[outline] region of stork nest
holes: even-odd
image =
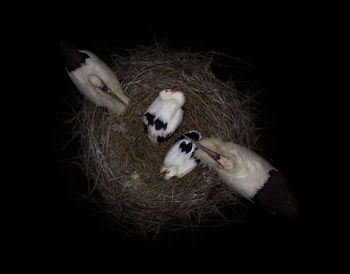
[[[139,48],[127,51],[124,55],[113,55],[109,65],[117,76],[125,93],[130,99],[130,104],[125,114],[120,117],[110,114],[102,108],[98,108],[86,100],[80,100],[80,107],[75,115],[74,136],[80,136],[80,165],[89,180],[89,194],[98,193],[101,198],[98,203],[118,224],[123,232],[145,237],[154,237],[163,231],[197,227],[222,225],[235,221],[236,215],[223,213],[224,208],[234,209],[242,201],[217,176],[213,171],[201,165],[181,179],[175,177],[168,181],[159,176],[159,171],[166,153],[180,135],[188,130],[198,130],[203,137],[216,136],[226,141],[232,141],[252,148],[256,140],[256,132],[253,122],[252,95],[240,93],[232,80],[222,81],[217,78],[212,71],[212,65],[217,53],[210,52],[205,54],[186,51],[172,51],[157,46]],[[185,94],[184,115],[183,121],[171,138],[160,144],[154,144],[148,138],[142,123],[142,117],[149,106],[161,91],[172,87],[177,87]]]

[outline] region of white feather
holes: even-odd
[[[143,118],[143,123],[147,126],[149,137],[153,142],[157,142],[157,137],[162,137],[167,138],[171,136],[179,126],[183,119],[183,112],[182,107],[185,101],[185,98],[182,92],[177,91],[173,93],[166,94],[167,92],[166,90],[160,92],[159,96],[154,100],[146,112],[147,112],[154,116],[154,122],[158,119],[167,124],[165,131],[163,128],[156,130],[155,123],[151,126],[145,116]]]
[[[184,138],[182,138],[175,143],[168,151],[164,159],[162,168],[161,169],[161,173],[165,170],[172,170],[173,172],[167,175],[165,175],[165,179],[169,179],[174,176],[181,178],[191,172],[198,164],[197,159],[193,157],[193,153],[196,149],[196,145],[192,142],[192,149],[187,153],[180,148],[181,143],[185,143],[186,145],[190,143],[190,141]]]
[[[94,74],[101,78],[105,84],[109,87],[111,91],[127,104],[129,103],[129,98],[125,95],[115,74],[111,70],[104,62],[91,52],[86,50],[79,51],[85,53],[90,57],[85,60],[85,64],[83,64],[78,68],[68,73],[72,81],[83,95],[84,95],[97,106],[102,106],[106,107],[109,111],[118,115],[122,114],[126,110],[126,106],[117,101],[90,84],[89,79],[89,75]]]
[[[269,178],[269,172],[275,168],[273,166],[260,156],[251,150],[243,146],[234,143],[226,142],[213,138],[205,138],[200,143],[206,147],[224,156],[231,164],[232,169],[225,169],[220,166],[206,154],[201,150],[198,149],[195,153],[195,156],[202,161],[202,163],[206,164],[214,169],[227,185],[246,198],[251,199]]]

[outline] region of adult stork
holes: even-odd
[[[60,44],[61,53],[66,63],[66,69],[70,78],[81,93],[97,106],[106,107],[111,114],[122,115],[126,110],[129,103],[129,98],[124,93],[116,76],[112,71],[101,59],[91,52],[87,50],[79,50],[73,43],[66,41],[62,41]]]
[[[199,142],[191,141],[197,144],[198,149],[194,152],[194,156],[202,161],[200,162],[214,169],[222,180],[227,185],[233,190],[244,197],[254,202],[258,205],[272,212],[287,216],[298,216],[298,203],[288,186],[286,181],[279,171],[275,168],[265,159],[253,151],[244,146],[231,142],[224,142],[216,138],[204,138]]]

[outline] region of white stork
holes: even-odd
[[[272,212],[289,216],[296,216],[298,213],[298,204],[294,196],[289,189],[285,180],[281,174],[268,162],[263,158],[251,150],[243,146],[230,142],[224,142],[215,138],[203,138],[197,145],[198,149],[195,151],[194,156],[202,161],[202,163],[214,169],[225,183],[236,192],[246,198],[254,202],[260,206]]]
[[[106,107],[110,113],[113,113],[119,115],[123,114],[127,108],[129,102],[129,98],[124,93],[116,76],[108,66],[92,52],[85,50],[79,50],[71,43],[67,41],[61,41],[60,46],[62,55],[66,63],[66,67],[68,74],[72,81],[82,94],[84,95],[97,106]]]

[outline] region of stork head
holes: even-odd
[[[159,95],[162,100],[175,100],[181,107],[185,102],[185,97],[183,93],[184,92],[179,91],[175,88],[171,88],[173,89],[167,89],[160,92]]]
[[[199,159],[203,162],[206,163],[211,166],[217,168],[221,168],[227,170],[231,170],[234,166],[233,159],[229,159],[228,157],[224,156],[225,152],[222,152],[215,142],[215,138],[214,140],[210,138],[205,138],[199,142],[191,141],[195,143],[198,149],[195,152],[195,157]]]
[[[61,41],[59,47],[60,45],[60,49],[62,57],[65,62],[66,63],[68,72],[69,72],[73,71],[81,66],[89,56],[89,55],[83,52],[79,51],[77,47],[72,43],[68,41]]]
[[[88,76],[88,80],[91,85],[97,88],[102,89],[105,84],[104,83],[102,79],[96,75],[94,74],[89,74]]]
[[[101,78],[95,74],[89,74],[88,76],[88,80],[91,85],[96,88],[102,91],[112,97],[116,100],[121,103],[125,106],[128,107],[127,103],[124,102],[121,98],[111,91],[111,90]]]
[[[160,172],[164,179],[167,180],[168,180],[176,175],[178,170],[177,171],[177,167],[171,166],[173,167],[168,167],[162,166]]]

